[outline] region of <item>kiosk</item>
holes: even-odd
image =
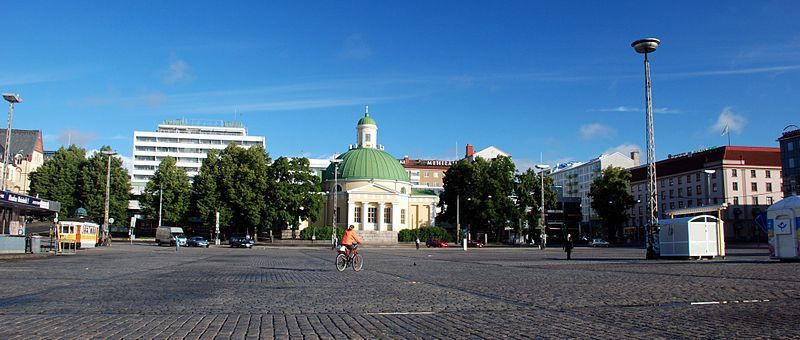
[[[778,201],[768,208],[767,213],[767,229],[769,244],[769,252],[770,258],[784,260],[800,260],[800,228],[800,196],[791,196]]]
[[[719,242],[723,239],[722,235],[717,235],[723,230],[721,221],[716,217],[709,215],[696,216],[668,219],[659,221],[660,227],[659,233],[660,255],[666,257],[709,257],[724,256],[724,253],[720,253],[719,249],[724,248],[724,244],[720,246]]]

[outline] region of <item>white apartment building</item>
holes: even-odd
[[[208,151],[213,149],[222,150],[231,143],[246,148],[256,145],[265,146],[265,136],[248,136],[246,128],[239,122],[230,122],[211,120],[194,120],[178,119],[168,120],[158,126],[157,131],[134,131],[133,150],[133,168],[131,176],[132,190],[134,194],[140,194],[162,160],[169,156],[175,158],[177,167],[185,169],[190,179],[198,174],[203,161],[207,156]]]
[[[579,197],[581,201],[582,224],[585,226],[591,223],[592,219],[598,219],[591,206],[591,199],[589,195],[591,184],[597,176],[600,176],[602,170],[612,166],[628,169],[639,165],[640,156],[638,151],[634,151],[629,157],[619,152],[615,152],[611,154],[605,154],[586,162],[574,162],[557,165],[549,175],[554,181],[554,185],[562,188],[564,197]]]

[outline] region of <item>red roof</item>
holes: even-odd
[[[656,173],[658,177],[699,170],[706,168],[711,163],[718,163],[723,160],[742,162],[743,165],[781,167],[780,148],[768,147],[724,146],[718,148],[691,153],[684,155],[663,160],[656,162]],[[647,164],[631,169],[631,182],[645,181],[647,177]]]

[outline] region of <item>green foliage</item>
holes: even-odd
[[[543,174],[536,174],[533,169],[528,169],[526,172],[516,175],[515,188],[517,199],[518,218],[522,218],[532,229],[540,226],[541,213],[542,179],[544,182],[545,209],[551,209],[555,208],[557,199],[557,194],[553,188],[553,179],[547,176],[542,177]],[[519,229],[519,223],[516,223],[514,227]]]
[[[30,173],[30,194],[34,196],[38,195],[39,197],[60,202],[61,206],[60,215],[66,218],[80,206],[81,196],[79,185],[82,179],[81,172],[83,166],[86,161],[85,150],[74,145],[72,145],[67,148],[62,147],[58,149],[50,160],[44,162],[35,172]]]
[[[119,158],[103,154],[102,151],[111,151],[110,146],[103,146],[100,150],[84,162],[79,183],[80,205],[85,208],[92,219],[102,223],[104,216],[104,210],[107,172],[110,164],[109,209],[109,216],[115,219],[115,225],[128,226],[127,214],[128,202],[130,195],[129,179],[127,170],[122,166],[122,162]]]
[[[153,176],[147,184],[144,192],[141,196],[140,202],[144,213],[157,219],[159,212],[159,206],[162,205],[162,220],[164,225],[178,226],[184,219],[189,208],[190,200],[191,188],[188,176],[183,169],[176,167],[176,160],[171,157],[166,157],[159,165]]]
[[[271,189],[269,193],[268,223],[276,229],[289,228],[297,228],[301,220],[306,219],[313,221],[317,219],[323,199],[321,195],[315,194],[321,191],[319,179],[310,169],[309,162],[307,158],[298,158],[290,159],[280,156],[270,167]]]
[[[457,201],[459,201],[462,227],[468,227],[473,231],[493,231],[499,233],[503,232],[504,228],[513,224],[520,214],[513,201],[510,197],[514,192],[515,186],[515,167],[510,158],[501,156],[489,161],[479,157],[474,161],[462,160],[455,164],[445,173],[444,182],[444,191],[440,196],[439,207],[444,209],[437,218],[452,223],[456,223],[456,216],[458,212]]]
[[[407,229],[401,230],[398,234],[398,240],[401,242],[414,242],[418,237],[423,243],[429,239],[443,240],[448,242],[452,242],[453,238],[451,234],[447,232],[444,228],[438,227],[423,227],[415,229]]]
[[[311,240],[312,236],[316,236],[316,240],[330,240],[333,229],[330,225],[325,227],[310,227],[303,229],[300,233],[300,239],[307,240]],[[344,228],[337,228],[337,239],[341,239],[344,232]]]
[[[629,192],[630,181],[631,175],[629,171],[621,168],[611,166],[602,171],[602,176],[596,177],[591,185],[590,194],[592,207],[602,219],[603,226],[603,230],[610,241],[613,242],[619,233],[620,228],[628,219],[628,210],[633,206],[634,202],[633,196]]]

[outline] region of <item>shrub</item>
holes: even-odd
[[[398,240],[401,242],[414,242],[418,233],[419,239],[423,242],[429,239],[435,239],[442,240],[450,242],[453,239],[449,233],[444,228],[438,227],[432,227],[428,226],[415,229],[407,229],[401,230],[398,234]]]
[[[333,228],[334,227],[328,226],[323,227],[308,227],[300,231],[300,239],[305,240],[311,240],[312,236],[316,236],[316,240],[330,240]],[[337,238],[340,240],[344,232],[344,228],[339,227],[337,230]]]

